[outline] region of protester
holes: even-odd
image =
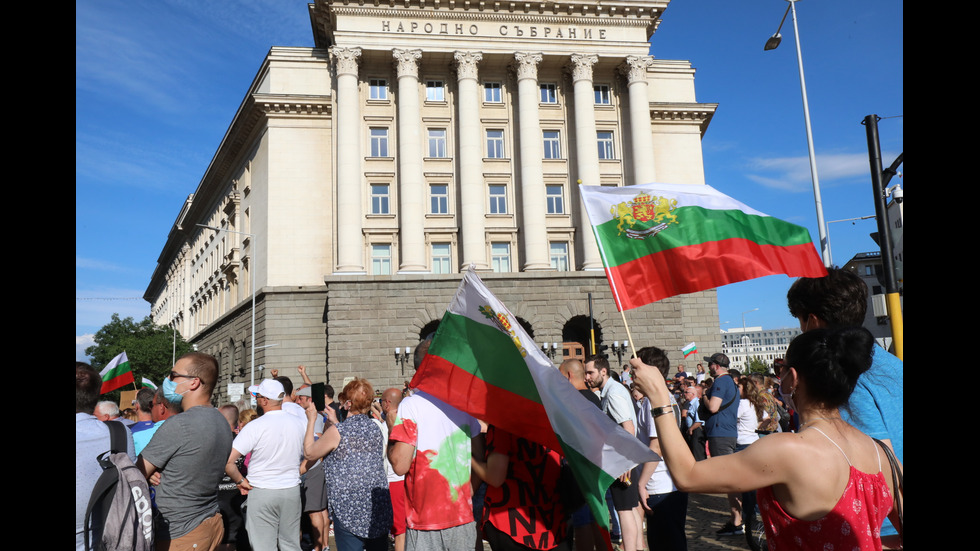
[[[350,405],[348,419],[338,424],[333,412],[329,410],[333,423],[318,441],[314,439],[314,428],[318,414],[312,403],[306,409],[308,421],[303,443],[306,460],[314,461],[325,457],[324,462],[328,492],[330,496],[329,508],[334,520],[335,540],[339,551],[386,551],[387,537],[392,525],[392,507],[383,458],[386,443],[381,430],[372,420],[370,414],[374,388],[364,378],[356,378],[345,386],[342,393]]]
[[[801,416],[801,432],[797,434],[774,434],[761,439],[741,452],[696,462],[671,416],[657,415],[655,421],[665,459],[676,484],[682,490],[705,493],[728,493],[758,490],[758,500],[770,545],[776,549],[881,549],[880,528],[886,514],[893,509],[890,464],[874,441],[844,421],[838,411],[846,404],[860,376],[870,368],[873,338],[863,327],[839,330],[816,330],[796,337],[787,351],[787,366],[781,373],[781,389],[795,405]],[[634,379],[655,405],[668,403],[666,385],[660,371],[633,358]]]

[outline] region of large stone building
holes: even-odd
[[[754,327],[736,327],[721,330],[722,342],[722,347],[721,351],[729,357],[731,368],[745,372],[748,368],[749,359],[756,358],[772,368],[775,360],[785,358],[785,354],[792,339],[801,334],[801,329],[796,327],[773,329],[764,329],[760,326]]]
[[[250,381],[251,290],[256,288],[255,364],[294,375],[297,364],[306,364],[315,378],[337,386],[350,376],[365,375],[378,387],[397,385],[412,376],[411,363],[396,359],[395,351],[414,346],[442,315],[466,265],[475,264],[490,289],[522,319],[538,343],[587,341],[591,292],[598,339],[628,338],[611,298],[594,238],[581,208],[577,182],[615,186],[654,181],[704,185],[701,139],[717,105],[696,102],[690,62],[655,59],[649,42],[669,1],[639,0],[495,2],[451,0],[317,0],[309,6],[316,48],[271,48],[200,183],[179,212],[146,293],[155,322],[176,327],[186,339],[220,358],[223,383]],[[707,349],[720,347],[716,295],[714,290],[672,298],[627,312],[636,345],[658,344],[680,360],[680,347],[694,339]]]

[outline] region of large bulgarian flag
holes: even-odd
[[[704,290],[727,284],[774,274],[785,274],[792,277],[822,277],[827,273],[805,228],[779,220],[758,211],[706,185],[686,185],[653,183],[621,187],[585,185],[579,186],[586,210],[593,228],[615,300],[620,311],[637,307],[672,296]]]
[[[410,384],[455,407],[506,431],[556,450],[568,460],[577,481],[598,522],[608,529],[608,513],[604,499],[605,492],[614,480],[637,464],[660,459],[650,449],[615,423],[579,393],[532,341],[508,309],[490,293],[471,266],[466,273],[436,333],[425,358]]]
[[[126,353],[124,352],[112,359],[100,373],[103,383],[101,389],[102,394],[115,390],[129,384],[134,384],[135,380]]]

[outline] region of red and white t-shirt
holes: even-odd
[[[480,433],[480,423],[473,417],[421,391],[417,391],[399,404],[396,421],[389,436],[389,440],[410,444],[416,448],[416,455],[405,477],[408,528],[418,530],[439,530],[473,522],[471,475],[471,439]]]

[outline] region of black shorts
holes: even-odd
[[[617,479],[610,488],[615,510],[620,511],[630,510],[639,505],[639,498],[638,487],[635,481],[628,486],[624,486]]]

